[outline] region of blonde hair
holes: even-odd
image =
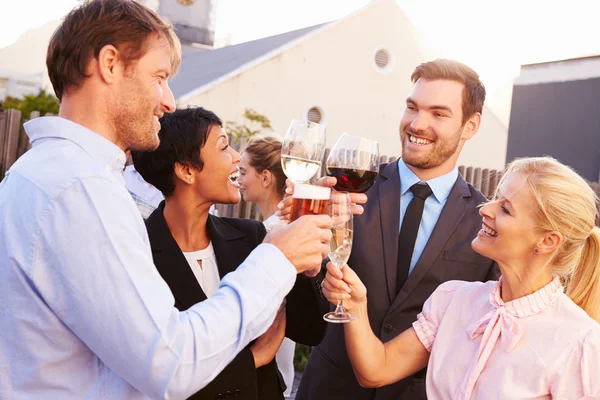
[[[596,225],[598,198],[587,182],[569,167],[550,157],[516,159],[508,165],[500,185],[509,173],[518,172],[526,175],[526,181],[538,205],[535,211],[539,229],[547,232],[556,231],[563,235],[563,240],[552,259],[553,272],[559,275],[566,284],[567,295],[596,321],[600,322],[600,230]]]

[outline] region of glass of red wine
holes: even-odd
[[[326,175],[337,178],[337,183],[334,187],[335,190],[357,193],[362,193],[367,191],[375,182],[379,169],[379,155],[378,142],[376,141],[352,135],[344,132],[340,137],[332,149],[326,161]]]

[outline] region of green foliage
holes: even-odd
[[[50,94],[48,94],[43,90],[42,90],[36,95],[26,95],[23,99],[19,99],[11,97],[6,98],[3,104],[4,109],[17,109],[21,111],[22,115],[22,119],[30,119],[30,115],[32,111],[39,111],[42,116],[47,113],[58,114],[59,108],[59,104],[57,98]]]
[[[297,343],[296,345],[294,357],[294,369],[300,372],[304,372],[305,367],[311,352],[311,347],[309,346]]]
[[[234,143],[239,144],[241,140],[246,140],[255,135],[259,134],[264,130],[272,130],[270,120],[265,116],[251,109],[245,109],[243,116],[244,121],[242,124],[232,121],[227,121],[225,124],[226,131],[233,136]]]

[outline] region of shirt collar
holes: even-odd
[[[448,197],[458,177],[458,170],[455,166],[453,170],[446,174],[426,181],[432,190],[434,196],[439,203],[443,203]],[[408,167],[401,158],[398,161],[398,165],[401,188],[401,195],[403,195],[415,184],[422,181]]]
[[[35,146],[35,142],[42,139],[51,138],[58,138],[68,140],[76,144],[84,150],[97,163],[102,167],[108,170],[123,170],[126,159],[125,153],[120,148],[110,141],[97,133],[85,127],[70,120],[60,117],[41,117],[27,122],[24,126],[31,143]]]

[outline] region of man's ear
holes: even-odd
[[[480,126],[481,120],[481,113],[474,113],[465,124],[461,137],[464,140],[468,140],[472,138],[478,131]]]
[[[120,59],[118,49],[112,45],[105,45],[100,51],[97,60],[96,66],[98,74],[105,83],[112,84],[118,77],[118,75],[124,73],[124,67],[122,62]]]

